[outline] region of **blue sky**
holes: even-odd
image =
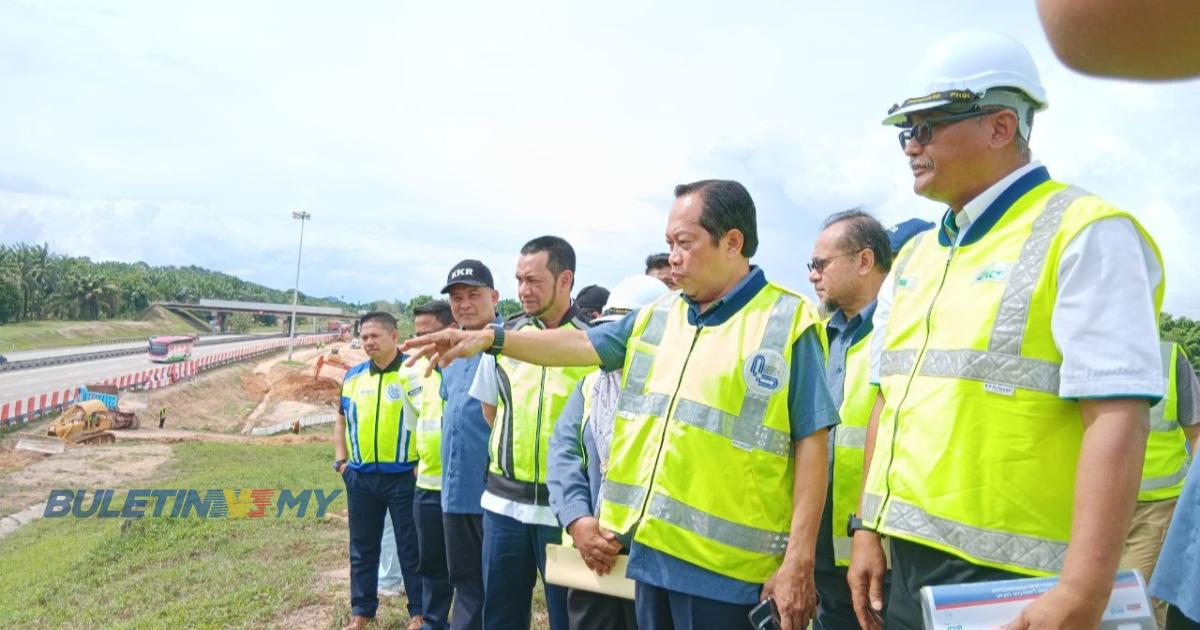
[[[758,204],[762,244],[756,260],[772,278],[811,294],[804,269],[820,219],[834,211],[864,204],[887,223],[914,216],[937,217],[941,209],[915,196],[893,129],[878,125],[888,106],[903,97],[910,69],[931,41],[958,28],[988,26],[1024,41],[1037,60],[1052,105],[1035,123],[1031,148],[1055,176],[1084,186],[1138,215],[1156,237],[1167,261],[1167,310],[1200,318],[1200,261],[1189,255],[1200,220],[1200,152],[1193,150],[1200,82],[1148,84],[1092,79],[1065,69],[1048,50],[1031,0],[1002,3],[925,2],[920,5],[847,1],[814,7],[811,3],[579,3],[363,2],[336,6],[321,2],[0,3],[0,241],[48,242],[57,252],[162,265],[202,265],[281,289],[292,285],[298,233],[291,211],[308,210],[301,290],[353,300],[405,298],[438,290],[450,265],[469,256],[491,265],[505,297],[513,297],[516,252],[527,239],[549,232],[569,238],[579,254],[578,284],[613,285],[664,246],[662,234],[674,184],[709,177],[735,178],[746,184]]]

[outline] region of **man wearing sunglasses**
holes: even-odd
[[[879,389],[869,382],[870,349],[877,294],[892,265],[894,255],[912,237],[933,227],[932,223],[913,218],[886,231],[879,221],[860,208],[835,213],[826,219],[814,244],[812,261],[808,264],[809,278],[823,307],[829,348],[825,378],[842,422],[831,431],[829,482],[816,545],[815,583],[819,598],[819,609],[813,626],[814,630],[855,630],[858,626],[846,577],[851,554],[851,539],[845,526],[851,513],[856,512],[862,484],[863,448],[866,429]]]
[[[887,609],[887,628],[922,628],[919,589],[931,585],[1062,574],[1057,586],[1028,605],[1006,628],[1096,628],[1105,609],[1135,504],[1148,429],[1148,407],[1164,394],[1156,325],[1164,288],[1161,258],[1153,241],[1133,216],[1080,189],[1051,179],[1046,168],[1031,160],[1028,143],[1034,114],[1048,105],[1033,59],[1020,43],[997,33],[967,30],[936,43],[915,71],[911,98],[892,108],[883,123],[900,127],[901,146],[913,172],[915,193],[948,205],[939,229],[920,235],[899,254],[877,302],[871,372],[880,389],[865,438],[865,481],[857,514],[847,523],[854,540],[849,578],[856,615],[863,627],[880,628],[885,564],[880,535],[890,537],[892,580]]]

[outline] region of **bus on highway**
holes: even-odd
[[[190,358],[197,337],[188,335],[189,336],[165,336],[153,337],[149,339],[149,350],[148,355],[151,362],[164,363],[183,361]]]

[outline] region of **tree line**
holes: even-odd
[[[198,267],[152,266],[145,263],[95,262],[86,257],[73,257],[52,253],[46,245],[17,244],[0,244],[0,324],[19,321],[56,319],[67,320],[89,320],[135,317],[154,302],[162,301],[192,303],[201,298],[208,298],[276,303],[291,303],[292,291],[273,289],[226,274]],[[316,298],[300,293],[299,302],[309,305],[335,306],[350,309],[355,307],[335,298]]]

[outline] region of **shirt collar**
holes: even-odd
[[[832,332],[837,334],[828,334],[831,341],[835,336],[840,336],[849,332],[853,337],[855,342],[862,338],[873,329],[873,316],[878,302],[872,301],[862,310],[851,318],[847,319],[844,312],[840,309],[834,313],[826,324],[827,333]]]
[[[1039,161],[1032,161],[1015,170],[986,189],[980,194],[966,204],[960,212],[955,215],[957,226],[960,232],[978,219],[983,213],[1003,192],[1024,175],[1042,166]]]
[[[967,245],[980,239],[996,224],[1013,203],[1031,190],[1044,183],[1050,179],[1047,169],[1038,162],[1032,162],[1015,170],[999,180],[965,205],[957,214],[948,209],[943,217],[942,226],[938,231],[939,243],[947,248],[953,244]]]
[[[398,371],[407,357],[402,353],[397,353],[396,357],[393,360],[388,366],[382,369],[379,369],[374,361],[369,359],[369,370],[371,375],[377,375],[384,373]]]
[[[688,305],[688,323],[694,326],[712,326],[721,324],[735,314],[751,300],[767,283],[764,272],[757,265],[751,265],[748,273],[730,290],[711,304],[708,310],[701,314],[699,304],[686,295],[681,296]]]

